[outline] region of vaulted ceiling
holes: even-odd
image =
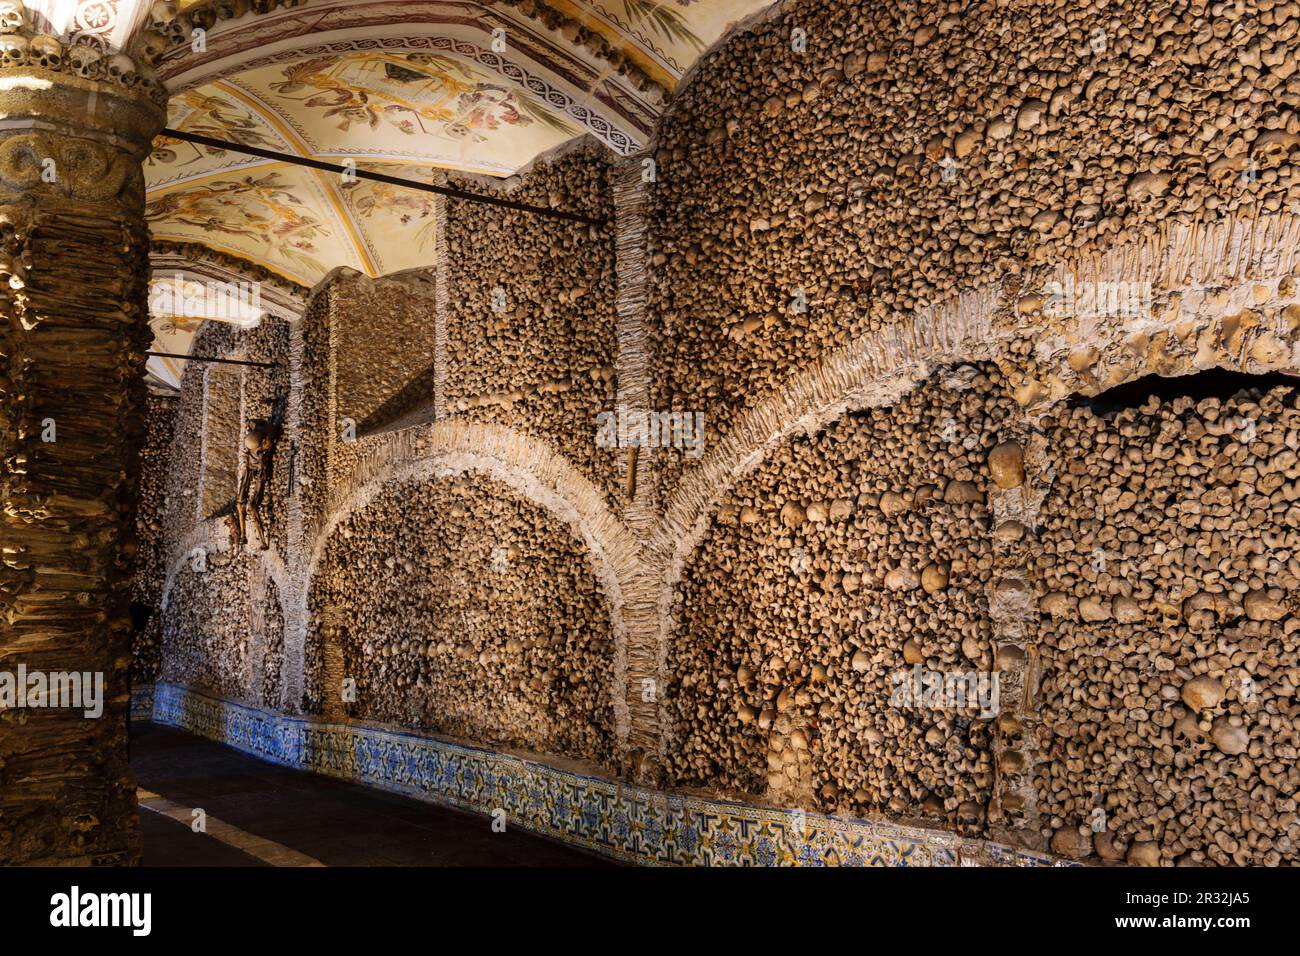
[[[257,14],[239,0],[212,7],[209,0],[171,4],[164,1],[153,8],[170,42],[157,71],[170,90],[169,128],[427,182],[446,169],[507,177],[538,155],[580,135],[591,134],[622,155],[644,146],[670,92],[687,68],[732,24],[771,0],[525,0],[311,0]],[[154,239],[197,244],[256,264],[308,288],[338,265],[376,276],[431,263],[434,243],[432,195],[205,146],[162,135],[147,164],[147,214]],[[155,328],[168,328],[169,351],[184,350],[184,317],[155,315]],[[150,368],[159,379],[174,384],[181,365],[154,360]],[[192,43],[196,25],[203,29],[203,43]]]

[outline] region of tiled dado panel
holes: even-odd
[[[129,720],[151,720],[154,707],[154,684],[136,685],[132,688],[129,712]]]
[[[216,698],[175,685],[159,684],[153,688],[153,721],[193,732],[268,761],[376,787],[431,802],[486,814],[504,808],[508,824],[627,862],[654,865],[941,866],[974,865],[1054,865],[1051,858],[946,833],[663,793],[562,770],[512,755],[363,725],[286,716]]]

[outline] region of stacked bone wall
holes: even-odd
[[[248,593],[250,573],[256,570],[255,560],[245,552],[214,550],[204,553],[201,563],[183,562],[173,581],[163,631],[163,680],[255,704],[260,692],[252,686],[253,661]]]
[[[356,702],[347,704],[347,715],[445,734],[479,743],[511,746],[604,764],[611,756],[613,724],[611,680],[613,649],[609,611],[582,546],[569,528],[493,480],[467,477],[458,479],[394,481],[384,485],[365,506],[349,514],[333,532],[312,591],[312,642],[321,657],[329,657],[323,642],[338,640],[344,677],[356,680]]]
[[[1300,859],[1300,827],[1295,796],[1298,785],[1300,632],[1300,469],[1300,416],[1295,389],[1245,390],[1226,399],[1182,397],[1100,415],[1085,407],[1063,410],[1048,425],[1048,468],[1057,475],[1044,505],[1035,580],[1040,595],[1043,720],[1036,783],[1044,830],[1060,853],[1157,864],[1275,865]]]
[[[447,408],[452,417],[507,425],[546,439],[613,496],[618,485],[616,452],[596,446],[597,416],[615,408],[616,325],[613,229],[611,224],[598,231],[589,225],[455,200],[447,200],[446,268],[449,309],[447,324]],[[554,207],[613,220],[608,161],[596,147],[586,146],[526,171],[518,188],[497,194],[532,205]],[[457,186],[483,189],[472,181]]]
[[[989,719],[972,709],[926,710],[894,705],[897,675],[911,675],[917,663],[931,671],[988,671],[992,662],[991,630],[985,594],[992,572],[985,458],[1015,411],[996,370],[966,366],[924,385],[892,407],[848,414],[814,435],[787,443],[733,487],[684,573],[674,611],[677,621],[669,650],[670,680],[664,697],[672,729],[667,754],[670,782],[857,816],[881,813],[978,828],[992,780]]]
[[[279,590],[274,581],[266,580],[265,604],[261,622],[263,629],[262,705],[273,710],[280,709],[284,672],[284,617]]]
[[[181,376],[181,388],[170,450],[169,468],[166,479],[166,495],[163,502],[165,537],[169,547],[176,547],[194,532],[201,501],[204,425],[206,416],[204,379],[205,365],[197,362],[188,362]],[[217,323],[206,323],[196,335],[190,352],[195,355],[220,354],[230,347],[231,328]]]
[[[319,290],[307,303],[301,322],[302,355],[301,360],[300,420],[298,428],[295,462],[296,492],[306,548],[317,540],[327,520],[330,500],[329,474],[331,447],[338,447],[331,432],[335,425],[333,398],[336,386],[332,370],[331,344],[333,313],[331,303],[334,292],[332,285]],[[308,644],[304,651],[302,680],[303,684],[303,707],[312,712],[319,712],[323,705],[323,693],[320,648],[318,642]]]
[[[1156,0],[1136,19],[1129,4],[1016,4],[813,0],[790,4],[702,60],[660,127],[651,199],[649,312],[655,361],[655,406],[704,411],[712,439],[728,430],[738,413],[806,364],[854,337],[1033,263],[1104,251],[1169,219],[1282,209],[1300,199],[1294,159],[1300,138],[1297,9],[1295,3],[1215,4],[1193,0]],[[683,463],[669,461],[662,480],[671,484]]]
[[[168,507],[178,512],[167,535],[172,581],[162,628],[162,679],[255,703],[261,701],[262,637],[253,621],[275,616],[250,606],[250,587],[255,577],[264,574],[255,532],[248,527],[249,546],[232,545],[230,502],[195,519],[195,502],[207,497],[203,484],[211,480],[215,455],[223,467],[241,470],[243,425],[255,418],[272,419],[288,396],[288,325],[267,316],[256,328],[243,330],[210,321],[196,337],[192,355],[270,363],[274,367],[242,366],[190,361],[183,376],[178,423],[172,443]],[[265,492],[263,513],[270,545],[282,552],[287,543],[288,442],[279,441]],[[214,395],[212,370],[219,372],[222,394]]]
[[[131,675],[133,684],[153,684],[158,678],[161,657],[160,642],[162,617],[160,607],[167,566],[164,520],[167,480],[173,430],[176,421],[177,401],[173,397],[150,394],[144,406],[145,440],[141,450],[139,500],[136,523],[136,559],[132,587],[132,602],[138,615],[148,613],[142,627],[138,619],[134,622]]]
[[[434,398],[435,338],[434,300],[431,281],[419,275],[372,280],[360,275],[340,278],[330,289],[338,319],[338,416],[355,421],[358,435],[390,423],[410,412],[432,404]]]

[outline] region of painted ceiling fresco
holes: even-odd
[[[613,0],[589,2],[582,0],[550,0],[552,6],[594,29],[615,43],[625,53],[641,52],[652,60],[674,81],[733,23],[770,4],[770,0]]]
[[[168,120],[170,128],[426,182],[447,168],[505,178],[549,149],[584,134],[596,135],[618,153],[632,153],[646,143],[663,104],[650,101],[582,49],[507,5],[451,0],[306,0],[301,4],[219,22],[209,31],[208,52],[177,48],[165,58],[159,73],[173,91]],[[146,164],[148,221],[155,239],[194,243],[253,262],[309,288],[339,265],[374,277],[432,263],[435,237],[432,194],[193,144],[163,135]],[[734,22],[771,3],[764,0],[547,0],[554,8],[604,37],[670,91],[685,70]],[[195,320],[155,315],[156,350],[186,352]],[[174,382],[182,363],[155,358],[150,369],[162,381]],[[496,31],[505,26],[509,39],[504,47],[492,43]]]
[[[171,354],[149,356],[146,371],[163,386],[179,388],[185,361],[174,356],[188,354],[193,337],[203,322],[209,320],[227,322],[247,328],[256,327],[263,315],[256,286],[252,283],[215,283],[179,273],[155,273],[150,281],[149,296],[150,326],[153,333],[152,351]]]
[[[529,96],[494,81],[476,67],[450,56],[373,51],[267,66],[175,96],[169,110],[169,127],[244,144],[429,182],[438,167],[507,176],[536,155],[579,134],[576,127]],[[149,190],[146,214],[155,238],[197,242],[265,265],[308,287],[332,269],[343,264],[375,277],[432,262],[432,195],[404,188],[258,158],[160,136],[145,167]]]

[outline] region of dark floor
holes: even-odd
[[[140,809],[144,839],[143,866],[261,866],[291,850],[328,866],[608,866],[611,862],[513,828],[494,834],[490,819],[267,763],[186,732],[146,722],[131,723],[131,761],[139,787],[179,805],[178,813],[201,807],[208,816],[208,834],[193,833],[188,825],[149,809]]]

